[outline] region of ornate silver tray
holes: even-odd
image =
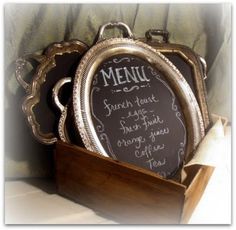
[[[23,102],[22,108],[33,133],[37,140],[44,144],[52,144],[58,140],[57,131],[57,125],[60,114],[57,114],[52,101],[52,89],[59,80],[66,77],[73,77],[75,73],[76,67],[82,56],[88,48],[85,44],[77,40],[70,40],[72,41],[57,43],[53,44],[47,48],[45,53],[41,56],[40,61],[32,80],[30,84],[25,82],[21,76],[18,68],[17,78],[21,85],[27,90],[27,94]],[[71,95],[72,89],[69,88],[61,94],[62,98],[61,100],[66,104]]]
[[[72,78],[67,77],[67,78],[60,79],[56,84],[53,89],[53,93],[52,95],[54,103],[60,112],[61,113],[57,128],[58,136],[61,141],[69,143],[78,145],[82,147],[83,145],[80,135],[75,129],[75,125],[74,120],[73,111],[71,108],[72,101],[71,98],[70,98],[65,106],[61,103],[59,95],[60,95],[60,92],[64,86],[68,84],[72,85]]]
[[[150,46],[140,41],[134,39],[129,27],[123,23],[116,22],[106,24],[100,28],[97,43],[87,51],[81,60],[76,72],[73,88],[73,111],[77,130],[80,134],[87,149],[115,159],[138,165],[153,171],[166,178],[173,177],[183,164],[190,159],[196,147],[204,135],[204,126],[201,112],[196,99],[190,87],[179,71],[166,57]],[[103,35],[106,28],[118,27],[124,31],[128,38],[115,38],[105,39]]]
[[[169,43],[169,32],[165,30],[151,29],[145,32],[145,38],[139,39],[146,43],[154,48],[166,56],[179,70],[190,86],[198,102],[202,115],[204,123],[205,130],[209,129],[210,121],[210,117],[208,109],[207,100],[207,95],[206,90],[205,81],[207,77],[207,65],[205,60],[191,49],[185,45]]]

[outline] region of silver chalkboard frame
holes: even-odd
[[[121,54],[131,54],[140,58],[146,61],[164,74],[170,86],[178,98],[181,106],[185,121],[187,132],[187,144],[185,154],[185,161],[188,161],[189,157],[193,152],[205,134],[203,120],[199,106],[195,97],[190,87],[184,78],[175,66],[163,55],[148,45],[129,36],[128,38],[122,38],[98,39],[98,42],[88,50],[81,60],[76,72],[73,87],[73,110],[76,128],[80,134],[86,148],[91,151],[99,153],[105,156],[108,156],[99,139],[92,121],[92,117],[90,105],[90,92],[96,71],[103,61],[113,56]]]

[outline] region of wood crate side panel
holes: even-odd
[[[182,217],[181,223],[188,223],[188,221],[190,218],[194,210],[201,198],[207,185],[210,178],[214,170],[214,167],[206,166],[201,166],[198,172],[192,181],[192,182],[188,187],[185,194],[185,200]]]
[[[162,179],[151,174],[147,174],[145,170],[135,170],[135,167],[122,166],[122,163],[118,163],[101,157],[96,157],[92,154],[88,154],[87,150],[83,151],[80,149],[65,145],[59,144],[56,150],[56,171],[59,193],[84,205],[98,211],[107,216],[120,223],[136,224],[134,223],[149,224],[157,223],[160,224],[166,223],[167,224],[179,223],[183,207],[185,187]]]

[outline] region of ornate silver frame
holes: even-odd
[[[169,84],[176,94],[180,102],[183,114],[185,119],[187,130],[187,146],[185,156],[186,162],[194,150],[205,134],[203,121],[199,106],[192,91],[184,78],[175,66],[163,55],[148,45],[140,41],[127,38],[112,38],[110,39],[100,41],[89,50],[82,59],[77,69],[74,81],[73,92],[73,110],[75,118],[75,122],[77,130],[80,134],[87,149],[97,152],[105,156],[108,156],[99,140],[92,122],[90,104],[90,90],[95,72],[101,63],[109,57],[120,54],[131,54],[143,59],[159,70],[164,73]]]

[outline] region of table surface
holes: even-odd
[[[117,224],[117,223],[90,209],[60,196],[56,192],[56,187],[54,182],[46,179],[23,179],[19,180],[5,181],[5,224]],[[214,170],[214,172],[210,180],[202,197],[189,221],[189,224],[231,224],[231,137],[230,128],[226,133],[224,154],[222,158],[222,164]]]

